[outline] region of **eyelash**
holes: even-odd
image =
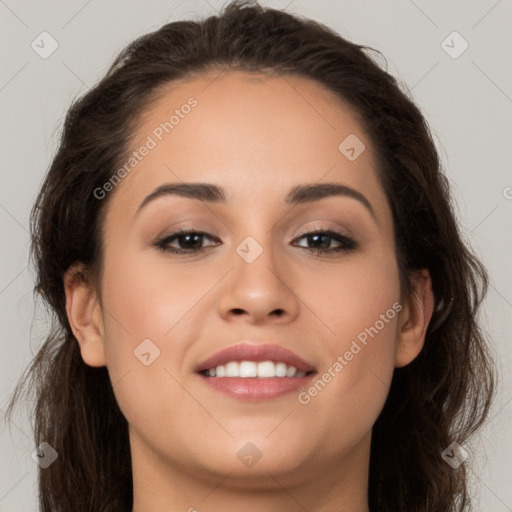
[[[352,238],[337,232],[330,229],[314,229],[303,233],[297,238],[299,239],[316,234],[327,235],[342,245],[340,247],[328,249],[306,248],[315,254],[329,254],[349,252],[353,250],[357,247],[357,243]],[[214,239],[206,233],[190,229],[184,229],[182,228],[156,241],[153,245],[165,253],[167,252],[180,255],[193,255],[206,248],[194,249],[180,249],[169,247],[171,241],[185,235],[201,235]]]

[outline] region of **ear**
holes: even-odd
[[[414,360],[421,351],[424,345],[427,328],[431,319],[434,307],[434,297],[432,289],[431,277],[427,269],[423,269],[413,277],[413,291],[407,301],[400,313],[399,330],[395,358],[395,367],[401,367],[405,366]]]
[[[87,365],[95,367],[105,366],[104,333],[101,305],[95,287],[87,279],[83,264],[79,263],[70,267],[64,277],[64,285],[66,297],[66,308],[68,320],[74,335],[79,344],[82,358]]]

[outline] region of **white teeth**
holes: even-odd
[[[225,365],[225,377],[238,377],[239,375],[239,364],[236,362],[230,362]]]
[[[258,363],[257,372],[258,376],[264,378],[275,377],[275,364],[271,361],[263,361]]]
[[[307,372],[299,371],[293,366],[289,366],[282,362],[275,363],[271,361],[256,362],[243,360],[245,361],[230,361],[224,365],[220,365],[215,368],[205,369],[205,374],[211,377],[229,377],[252,378],[293,377],[301,378],[305,376]]]
[[[295,367],[291,366],[289,367],[288,367],[286,376],[289,377],[294,377],[296,375],[297,371],[297,369]]]
[[[239,377],[245,378],[248,377],[257,377],[258,372],[257,369],[257,365],[255,362],[249,361],[242,361],[239,365]]]
[[[287,373],[287,365],[284,363],[279,362],[279,363],[276,364],[275,369],[275,373],[276,377],[285,377]]]

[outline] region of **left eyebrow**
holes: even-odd
[[[285,198],[285,203],[294,205],[317,201],[326,198],[334,196],[342,196],[351,198],[356,200],[365,206],[375,220],[376,218],[374,210],[371,204],[365,196],[360,192],[350,187],[336,183],[321,183],[317,184],[312,184],[300,185],[292,188]],[[214,203],[227,203],[226,196],[223,188],[213,184],[207,183],[168,183],[158,187],[143,200],[138,209],[136,214],[149,203],[158,198],[170,195],[174,195]]]
[[[314,201],[333,196],[343,196],[352,198],[357,200],[364,205],[374,218],[376,220],[375,213],[371,204],[367,198],[360,192],[348,186],[335,183],[321,183],[319,184],[298,186],[293,188],[285,198],[285,202],[289,204],[301,204]]]

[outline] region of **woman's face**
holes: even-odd
[[[121,180],[110,193],[109,205],[104,224],[104,269],[101,282],[101,330],[105,359],[119,405],[129,424],[133,460],[206,477],[231,474],[231,479],[249,485],[281,474],[281,482],[301,481],[316,470],[329,470],[332,477],[347,463],[366,465],[372,427],[385,402],[394,368],[403,315],[391,212],[377,175],[376,155],[352,111],[317,83],[300,77],[267,77],[239,72],[226,72],[171,84],[162,97],[145,112]],[[309,365],[306,377],[207,377],[199,373],[205,361],[223,349],[244,343],[260,349],[273,344],[292,352]],[[232,371],[241,358],[250,376],[259,363],[269,360],[282,365],[259,365],[260,370],[291,372],[291,360],[277,351],[249,352],[222,357],[219,373]],[[203,192],[196,197],[165,191],[151,197],[159,187],[188,183],[214,187],[222,192]],[[176,229],[204,233],[171,238]],[[84,359],[100,364],[82,347]],[[310,194],[296,189],[312,187]],[[317,233],[331,229],[333,236]],[[315,248],[332,250],[320,254]]]

